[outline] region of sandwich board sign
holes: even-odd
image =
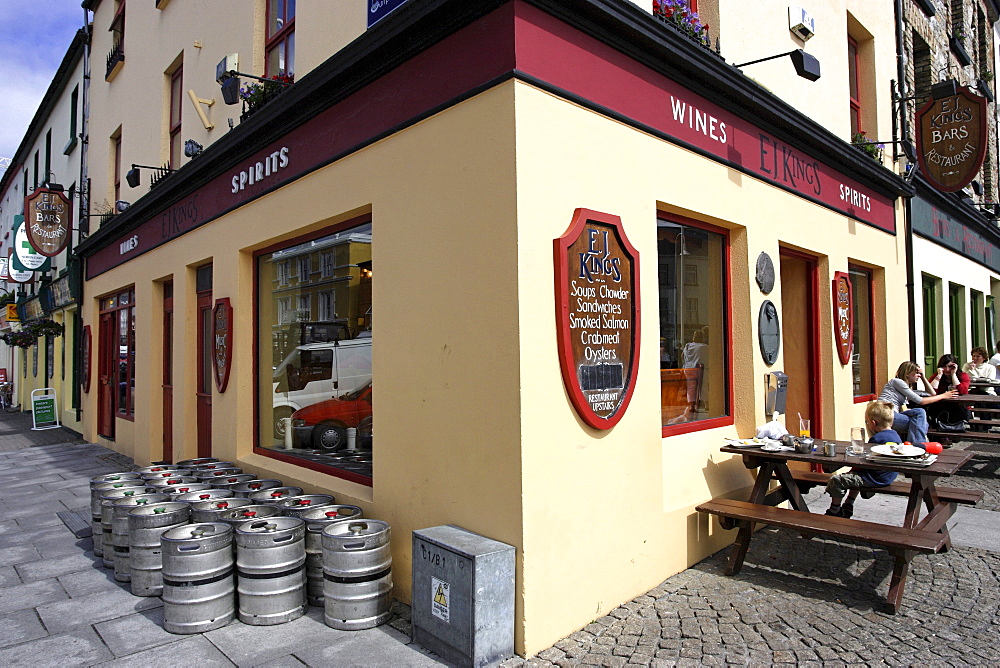
[[[61,426],[58,415],[55,388],[50,387],[33,390],[31,394],[33,430],[42,430],[56,428]]]

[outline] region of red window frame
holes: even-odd
[[[124,362],[124,377],[125,386],[124,401],[118,389],[124,378],[116,374],[115,381],[118,385],[112,395],[114,399],[114,417],[134,421],[135,355],[135,291],[134,286],[119,291],[110,297],[102,298],[100,315],[112,315],[115,347],[119,351],[117,357],[120,357],[120,349],[122,337],[122,318],[124,314],[126,330],[125,337],[126,354]],[[119,359],[117,365],[121,371],[122,360]]]
[[[116,9],[115,14],[110,25],[109,30],[118,34],[118,46],[122,48],[124,47],[125,26],[125,14],[126,0],[121,0],[121,1]]]
[[[122,198],[120,194],[121,188],[121,132],[114,138],[114,196],[116,202]]]
[[[858,42],[854,39],[848,36],[848,63],[850,110],[851,132],[852,137],[856,134],[863,131],[861,116],[860,81],[860,64],[858,52]]]
[[[268,0],[266,18],[265,69],[265,76],[272,76],[283,74],[290,76],[294,76],[294,36],[296,5],[296,0]],[[284,71],[272,71],[271,56],[276,50],[281,50],[281,61],[285,63]],[[272,16],[281,17],[282,25],[272,32]]]
[[[169,144],[170,148],[169,163],[170,167],[175,169],[179,167],[180,158],[182,154],[181,136],[183,77],[183,67],[181,66],[171,75],[169,121]]]
[[[661,438],[728,426],[735,424],[734,409],[734,387],[731,362],[733,358],[732,343],[732,288],[731,243],[729,230],[697,220],[674,214],[658,211],[656,220],[663,220],[712,232],[722,237],[723,271],[723,310],[726,322],[723,328],[725,339],[724,343],[726,376],[727,387],[726,392],[727,414],[717,417],[671,425],[661,425]]]
[[[871,369],[871,385],[870,392],[854,395],[854,403],[865,403],[876,399],[878,395],[877,379],[879,378],[877,367],[877,358],[875,353],[878,341],[875,323],[875,300],[876,288],[874,271],[867,267],[849,262],[848,269],[849,273],[864,273],[868,279],[868,321],[871,340],[868,352],[866,357]],[[859,286],[852,281],[853,290],[856,298]],[[856,316],[854,325],[856,332],[861,324]],[[859,354],[859,351],[852,351]]]

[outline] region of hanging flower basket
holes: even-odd
[[[665,23],[671,24],[681,32],[705,47],[710,49],[709,25],[701,22],[698,14],[690,10],[687,0],[653,0],[652,14]]]
[[[31,322],[26,326],[34,332],[37,337],[46,336],[61,336],[64,332],[64,326],[50,319],[41,319]]]
[[[48,336],[58,336],[64,334],[64,326],[50,319],[40,319],[23,324],[20,330],[2,335],[0,337],[7,345],[23,348],[28,348],[35,344],[39,337]]]

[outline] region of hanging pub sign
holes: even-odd
[[[69,199],[60,191],[39,188],[25,198],[26,233],[31,244],[36,251],[46,257],[53,257],[62,251],[68,244],[72,229],[71,213],[72,209]]]
[[[213,311],[213,366],[214,376],[217,388],[220,393],[226,390],[230,374],[232,357],[233,309],[228,298],[221,298],[216,301]]]
[[[9,280],[16,283],[29,283],[33,280],[34,272],[29,270],[20,269],[15,267],[14,256],[14,249],[9,249],[8,252],[7,260]]]
[[[957,86],[957,94],[940,99],[931,99],[917,113],[917,156],[921,171],[932,185],[939,191],[952,192],[960,190],[971,182],[982,166],[986,153],[988,137],[987,128],[987,104],[985,98],[975,95],[966,86]]]
[[[24,216],[14,216],[14,233],[13,254],[10,259],[12,268],[20,271],[39,272],[45,272],[51,270],[51,259],[41,254],[32,244],[28,236]]]
[[[92,347],[91,328],[90,324],[83,327],[82,356],[80,369],[82,389],[84,393],[89,393],[90,385],[90,376],[91,354]]]
[[[638,279],[639,271],[639,254],[626,238],[620,217],[585,209],[577,209],[568,230],[554,242],[556,314],[558,349],[563,378],[571,401],[584,423],[598,429],[610,429],[618,423],[624,414],[633,393],[638,366],[640,336],[639,327],[640,304]]]
[[[843,272],[835,272],[833,283],[833,316],[837,351],[842,365],[850,364],[853,341],[854,326],[853,317],[853,288],[847,273]]]

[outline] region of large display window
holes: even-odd
[[[728,241],[723,232],[698,225],[686,220],[659,219],[657,229],[659,281],[661,416],[664,435],[720,425],[731,421],[729,401],[729,354]]]
[[[257,303],[258,448],[262,453],[329,470],[335,475],[370,484],[372,473],[372,250],[371,221],[365,219],[313,238],[299,239],[281,247],[265,249],[256,257]]]

